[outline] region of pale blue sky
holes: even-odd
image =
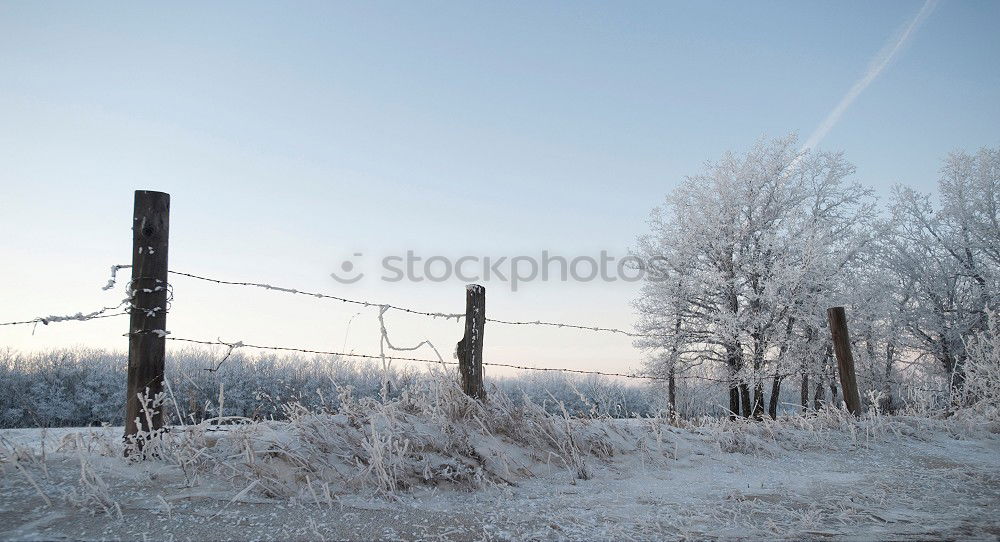
[[[873,58],[915,15],[924,2],[555,2],[205,3],[0,3],[0,321],[89,309],[115,299],[100,290],[109,265],[128,261],[132,190],[142,188],[172,193],[171,268],[232,278],[268,281],[450,312],[462,310],[459,284],[384,284],[374,279],[343,287],[327,277],[345,257],[361,250],[371,272],[382,255],[405,252],[508,256],[545,249],[568,255],[624,250],[642,230],[648,213],[679,180],[728,149],[743,149],[761,135],[810,134],[866,69]],[[819,146],[843,151],[858,167],[857,178],[885,192],[897,181],[930,190],[947,151],[1000,145],[1000,1],[944,1],[936,7],[885,71],[863,92]],[[372,313],[358,317],[345,343],[344,328],[354,310],[271,294],[210,289],[178,280],[170,327],[177,336],[372,351],[378,347]],[[634,284],[533,284],[516,293],[488,282],[490,314],[518,319],[561,318],[619,327],[630,327]],[[490,327],[487,355],[542,365],[635,368],[640,358],[625,339]],[[30,348],[75,344],[124,347],[124,321],[103,321],[28,329],[0,329],[0,345]],[[392,317],[400,342],[430,337],[449,352],[458,336],[456,325]]]

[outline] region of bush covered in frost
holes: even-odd
[[[356,397],[381,397],[384,374],[380,364],[317,356],[233,353],[217,371],[205,370],[215,367],[221,357],[218,352],[192,348],[167,353],[166,370],[171,392],[187,423],[221,415],[263,419],[284,417],[283,404],[295,402],[308,408],[337,402],[336,386],[351,386]],[[0,352],[0,427],[44,427],[122,424],[127,357],[124,353],[93,349],[62,349],[39,353],[23,353],[8,349]],[[646,416],[658,408],[657,394],[640,385],[628,385],[602,378],[569,378],[559,375],[532,375],[515,378],[494,378],[490,383],[517,398],[528,398],[555,413],[561,401],[571,414],[616,417]],[[389,397],[394,398],[426,377],[425,372],[404,368],[389,370]]]

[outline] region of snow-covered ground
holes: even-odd
[[[380,438],[378,430],[391,428],[371,418],[312,413],[284,422],[260,423],[213,432],[206,425],[176,429],[167,441],[173,448],[158,459],[138,462],[121,459],[120,428],[0,431],[0,539],[146,539],[150,540],[343,539],[499,540],[716,538],[785,539],[996,539],[1000,534],[1000,427],[995,423],[901,417],[874,417],[853,421],[841,413],[759,422],[709,422],[676,426],[663,421],[513,417],[525,430],[507,437],[482,411],[456,417],[452,423],[404,409],[393,412],[395,437]],[[544,445],[545,435],[567,440]],[[542,435],[535,446],[527,434]]]

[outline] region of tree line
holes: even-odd
[[[926,194],[900,184],[886,201],[879,201],[873,189],[855,180],[855,167],[839,152],[801,150],[795,136],[758,140],[747,152],[731,152],[681,182],[651,214],[648,233],[638,238],[635,254],[646,259],[658,258],[667,273],[646,280],[634,305],[639,315],[637,330],[645,336],[635,343],[648,352],[647,371],[666,378],[670,405],[676,404],[675,378],[705,365],[727,380],[730,416],[776,417],[781,387],[789,380],[799,383],[802,410],[839,403],[835,362],[826,321],[826,308],[838,305],[848,306],[853,348],[861,370],[874,376],[864,396],[885,411],[897,407],[894,394],[903,369],[916,368],[942,375],[953,397],[963,395],[969,340],[991,334],[991,314],[997,312],[1000,271],[1000,149],[984,148],[975,153],[953,152],[944,158],[936,193]]]

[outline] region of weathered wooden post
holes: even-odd
[[[861,404],[859,392],[857,385],[853,356],[851,350],[845,311],[844,307],[833,307],[828,309],[828,318],[834,349],[836,355],[844,400],[849,411],[856,416],[861,415]]]
[[[462,388],[467,395],[481,401],[485,399],[486,395],[483,383],[483,367],[482,363],[483,337],[486,316],[485,311],[485,289],[482,285],[472,284],[466,287],[466,300],[465,333],[463,339],[457,344],[457,350]]]
[[[168,291],[168,270],[169,194],[151,191],[137,190],[134,197],[132,268],[130,291],[131,298],[125,427],[125,439],[135,438],[139,431],[150,432],[162,428],[163,416],[160,408],[146,412],[146,407],[162,392],[164,375],[165,340]],[[137,440],[136,445],[142,447],[142,442]],[[140,395],[149,400],[140,400]]]

